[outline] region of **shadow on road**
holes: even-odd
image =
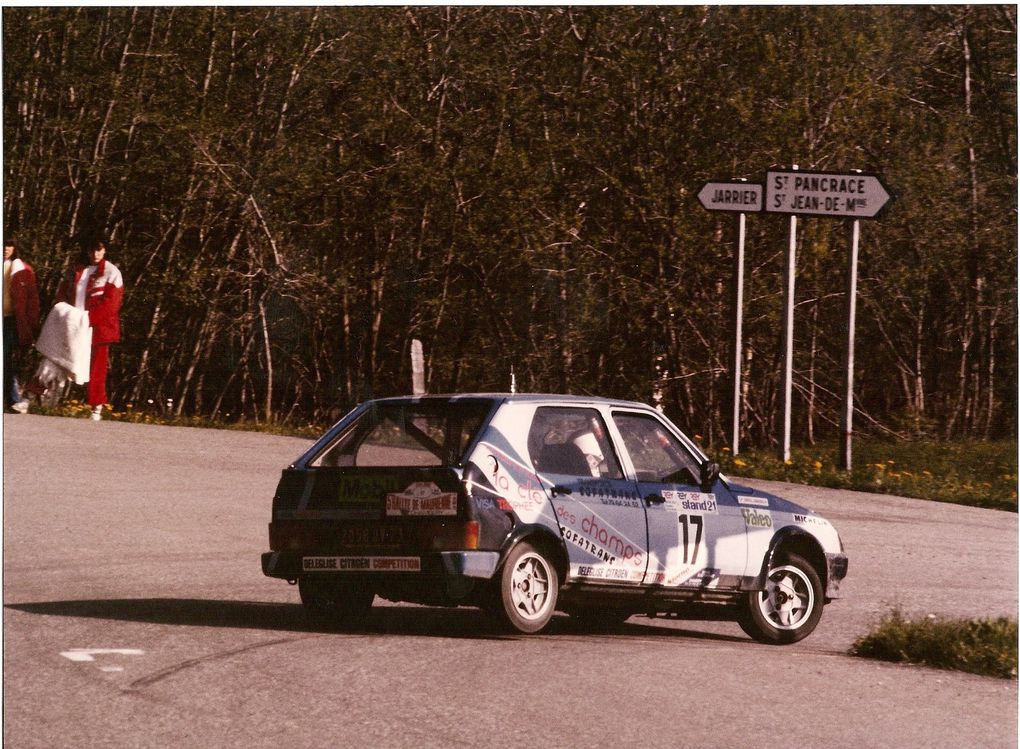
[[[180,626],[200,626],[302,632],[327,632],[311,626],[306,620],[301,605],[289,604],[197,599],[145,598],[139,599],[81,600],[37,602],[4,605],[4,609],[39,615],[90,618]],[[375,606],[366,621],[353,632],[364,635],[417,636],[498,640],[515,640],[520,636],[502,633],[479,610],[466,608],[454,609],[401,606]],[[599,635],[678,637],[729,642],[750,642],[745,638],[628,622],[609,631],[598,631]],[[556,616],[542,636],[592,635],[592,630],[566,616]]]

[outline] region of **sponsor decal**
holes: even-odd
[[[823,518],[817,516],[800,514],[794,514],[793,517],[795,522],[802,524],[816,525],[821,526],[830,526],[829,522]]]
[[[693,564],[683,564],[678,569],[670,570],[662,570],[654,572],[649,572],[645,577],[643,582],[647,585],[659,585],[667,587],[677,587],[683,584],[687,585],[687,581],[697,579],[705,570],[699,570],[697,566]]]
[[[718,584],[721,570],[712,568],[706,568],[699,571],[683,582],[683,587],[690,587],[709,588],[714,587]]]
[[[742,509],[741,512],[745,521],[745,525],[749,528],[772,528],[773,526],[771,514],[766,511],[760,511],[752,509]]]
[[[717,500],[714,494],[669,490],[663,490],[662,495],[665,500],[665,506],[681,512],[695,512],[705,514],[718,514]]]
[[[695,573],[697,568],[693,565],[684,565],[679,571],[669,575],[664,583],[666,587],[677,587],[686,579],[690,576]]]
[[[374,557],[369,559],[371,571],[421,571],[421,561],[419,557]]]
[[[487,497],[479,497],[475,496],[473,499],[475,506],[480,510],[497,510],[505,512],[509,512],[513,510],[512,506],[502,497],[491,498]]]
[[[576,523],[576,516],[560,508],[557,515],[561,519],[560,530],[565,540],[590,553],[600,560],[610,565],[618,563],[629,563],[635,566],[643,566],[645,561],[643,549],[637,548],[625,538],[620,537],[610,530],[593,513],[583,518],[580,524],[580,531],[567,527],[562,521]]]
[[[576,491],[581,498],[597,501],[606,506],[640,507],[640,497],[636,490],[630,490],[614,486],[610,482],[603,480],[583,480],[578,483]]]
[[[489,463],[491,465],[489,478],[496,493],[516,512],[530,518],[540,512],[546,500],[546,494],[540,478],[529,470],[521,463],[489,443],[482,443],[481,447],[491,452]]]
[[[350,571],[387,572],[417,572],[421,570],[421,562],[420,557],[321,557],[303,557],[302,562],[302,570],[308,572]]]
[[[635,579],[632,574],[626,570],[601,566],[577,565],[575,569],[575,576],[596,579],[621,580]],[[640,573],[637,578],[640,579]]]
[[[768,499],[763,497],[758,497],[743,495],[737,495],[738,504],[747,506],[768,507],[769,505]]]
[[[607,550],[599,546],[572,529],[561,526],[560,528],[562,536],[567,542],[571,543],[596,557],[598,559],[609,564],[614,564],[618,559]]]
[[[627,507],[634,508],[641,508],[641,501],[636,497],[621,497],[601,496],[596,498],[602,505],[609,506]]]
[[[341,479],[338,485],[338,499],[341,505],[378,506],[379,499],[386,494],[400,489],[401,481],[397,476],[346,476]]]
[[[453,492],[443,492],[434,482],[415,482],[399,493],[390,493],[386,495],[386,516],[455,516],[457,511],[457,495]]]

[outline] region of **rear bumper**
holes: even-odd
[[[393,560],[393,556],[383,557],[349,554],[335,559],[353,560],[358,562],[347,569],[333,568],[303,569],[303,557],[310,556],[325,558],[320,555],[303,554],[294,552],[269,552],[262,554],[262,570],[266,576],[294,580],[307,574],[348,575],[363,575],[383,578],[396,575],[402,577],[421,575],[483,579],[492,579],[499,561],[499,553],[494,551],[458,551],[454,552],[433,552],[412,556],[400,556],[399,559],[411,561],[406,570],[373,570],[373,560]]]

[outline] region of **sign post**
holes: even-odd
[[[739,454],[740,430],[742,407],[742,342],[744,267],[746,232],[746,212],[758,212],[762,210],[764,185],[740,180],[718,182],[707,182],[698,193],[699,202],[706,210],[738,212],[738,238],[734,276],[734,316],[733,383],[731,453],[734,457]]]
[[[743,332],[743,296],[746,228],[746,214],[741,212],[738,217],[738,243],[735,261],[734,282],[734,317],[733,384],[731,453],[735,458],[740,452],[740,435],[743,400],[742,396]]]
[[[858,249],[859,241],[859,219],[876,219],[893,197],[878,175],[855,172],[846,174],[827,172],[801,172],[795,165],[791,171],[767,171],[765,212],[791,214],[791,242],[797,215],[853,219],[847,286],[847,340],[844,360],[845,364],[843,402],[840,421],[841,425],[839,467],[845,470],[851,470],[851,452],[853,404],[853,380]],[[789,460],[789,418],[788,405],[789,381],[784,379],[785,390],[784,411],[783,460]],[[787,344],[783,354],[792,358],[792,348]],[[787,323],[786,333],[792,336],[792,320]],[[792,283],[788,281],[788,293],[792,293]]]
[[[851,232],[851,248],[848,262],[847,283],[847,336],[844,363],[844,376],[843,403],[840,422],[840,450],[838,458],[838,468],[848,471],[852,469],[852,432],[854,401],[854,363],[856,300],[858,254],[860,231],[860,220],[853,220]]]
[[[791,215],[789,222],[789,233],[784,272],[784,304],[782,346],[782,388],[781,393],[782,415],[782,430],[779,453],[780,459],[785,463],[791,460],[792,404],[792,379],[794,347],[794,322],[797,230],[797,215]],[[797,166],[793,164],[793,169],[797,170]]]
[[[847,332],[839,466],[850,471],[853,409],[853,382],[857,273],[860,219],[877,219],[893,197],[879,175],[860,172],[846,173],[800,171],[795,164],[790,170],[769,170],[764,185],[737,180],[704,183],[698,194],[698,200],[706,210],[738,212],[739,216],[735,278],[734,371],[732,455],[738,455],[740,434],[742,359],[742,319],[746,212],[763,212],[790,215],[789,239],[784,268],[784,300],[782,354],[783,359],[781,460],[790,460],[794,315],[795,295],[797,220],[799,216],[852,219],[851,246],[847,277]]]

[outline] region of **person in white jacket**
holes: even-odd
[[[105,240],[96,238],[86,244],[77,264],[65,278],[58,290],[57,299],[87,311],[91,328],[91,355],[87,391],[87,401],[92,408],[91,416],[93,420],[101,419],[102,410],[108,399],[106,386],[109,363],[109,346],[120,341],[120,313],[124,286],[121,272],[113,263],[106,260],[107,247]]]
[[[64,279],[57,293],[57,302],[47,317],[36,346],[44,358],[33,379],[25,388],[28,394],[40,398],[52,387],[69,379],[87,386],[87,401],[91,407],[91,420],[101,420],[103,408],[108,398],[106,387],[110,345],[120,340],[120,311],[123,289],[122,274],[113,264],[105,260],[106,242],[98,239],[86,244],[78,262]],[[30,402],[25,399],[13,407],[26,412]]]

